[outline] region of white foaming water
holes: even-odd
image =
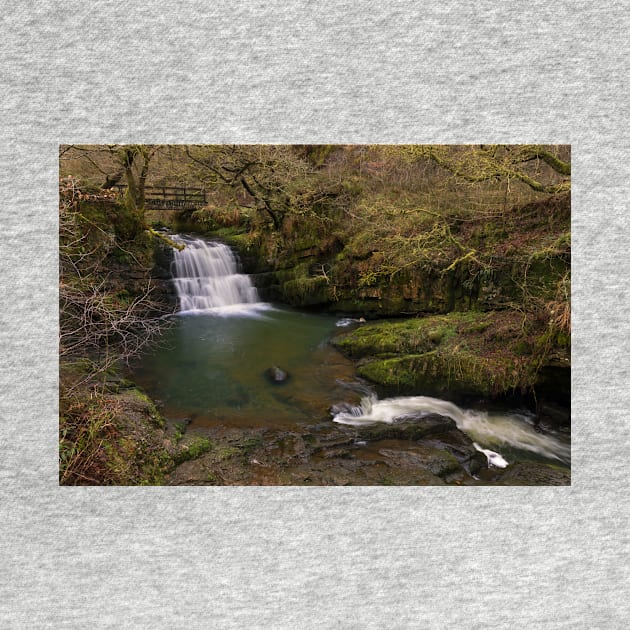
[[[459,428],[477,442],[497,448],[508,447],[531,452],[567,463],[570,463],[570,446],[551,435],[541,434],[536,431],[527,415],[515,413],[494,413],[462,409],[449,401],[423,396],[390,398],[379,401],[375,395],[363,397],[359,406],[335,415],[333,420],[338,423],[356,426],[381,422],[391,424],[409,419],[435,414],[451,418]]]
[[[180,304],[180,314],[201,313],[211,313],[224,316],[239,315],[255,316],[258,311],[270,309],[270,305],[260,302],[257,291],[247,275],[239,273],[237,260],[229,247],[221,243],[176,235],[172,237],[173,241],[186,245],[182,251],[174,249],[173,272],[173,279]]]

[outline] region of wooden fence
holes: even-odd
[[[145,186],[145,208],[151,209],[174,210],[197,209],[203,207],[207,202],[205,189],[201,188],[180,187],[166,186]],[[125,193],[127,185],[116,185],[119,196]]]

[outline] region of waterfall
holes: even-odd
[[[175,235],[171,239],[186,246],[182,251],[174,249],[174,259],[172,264],[173,280],[179,301],[180,313],[248,314],[269,306],[259,301],[258,294],[249,277],[238,272],[238,261],[229,247],[220,242],[210,242],[197,238]]]

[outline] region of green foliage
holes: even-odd
[[[548,145],[397,145],[393,146],[329,145],[199,145],[176,147],[146,147],[153,153],[147,182],[173,183],[189,181],[208,190],[209,206],[193,213],[192,221],[201,230],[248,232],[248,238],[234,244],[256,257],[257,272],[295,267],[304,256],[326,267],[326,284],[313,273],[281,279],[279,293],[293,304],[348,304],[356,299],[359,308],[374,313],[393,313],[398,310],[431,312],[467,308],[535,308],[527,302],[530,295],[539,302],[552,300],[557,277],[565,272],[570,254],[569,195],[559,193],[570,186],[570,148]],[[99,165],[104,172],[126,162],[120,157],[132,150],[136,170],[144,159],[139,145],[109,149],[113,163]],[[97,163],[98,150],[93,147],[87,156]],[[365,306],[364,299],[380,301]]]
[[[188,443],[183,445],[178,452],[174,455],[173,459],[176,465],[178,465],[188,460],[196,459],[209,451],[213,448],[212,442],[208,438],[197,436]]]
[[[329,156],[337,150],[339,145],[333,145],[322,144],[318,145],[296,145],[296,155],[303,155],[314,167],[321,167]]]
[[[128,398],[92,391],[89,396],[86,392],[70,398],[62,398],[59,428],[60,443],[59,454],[59,482],[64,485],[113,485],[162,484],[167,471],[173,466],[173,462],[161,443],[133,436],[126,424],[126,418],[130,411]],[[142,422],[148,422],[157,413],[152,405],[145,403],[146,397],[137,391],[128,394],[137,399],[142,409],[142,414],[139,418],[138,430],[142,428]],[[148,425],[143,431],[149,432]]]
[[[570,181],[571,169],[566,147],[559,146],[525,145],[400,145],[396,147],[388,147],[391,154],[398,155],[411,162],[422,160],[430,160],[462,180],[472,184],[478,184],[492,180],[503,180],[519,182],[537,192],[552,194],[556,194],[570,190]]]
[[[184,435],[186,428],[186,422],[177,422],[174,426],[173,441],[176,445],[180,443]]]

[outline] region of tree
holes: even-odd
[[[290,200],[286,187],[291,178],[303,173],[304,168],[300,169],[296,160],[289,160],[288,147],[270,147],[259,145],[226,145],[224,146],[186,146],[186,152],[191,161],[198,167],[198,176],[210,187],[226,187],[237,193],[239,189],[245,194],[237,198],[240,206],[266,215],[272,222],[275,229],[279,229],[290,204]]]
[[[223,188],[230,190],[234,200],[239,206],[269,219],[275,230],[281,230],[285,218],[289,215],[306,215],[322,217],[321,207],[336,203],[343,191],[339,183],[318,170],[321,165],[322,155],[313,160],[303,145],[223,145],[207,146],[192,145],[186,147],[186,154],[197,169],[197,175],[210,189]]]
[[[131,145],[68,145],[61,148],[60,155],[60,161],[66,161],[73,160],[81,166],[72,175],[80,176],[88,173],[88,178],[102,190],[108,190],[120,185],[122,181],[126,185],[125,202],[130,211],[142,214],[145,203],[145,188],[151,162],[161,145],[145,145],[133,144]],[[99,176],[104,176],[105,180],[97,184],[94,180]]]
[[[538,193],[555,194],[569,192],[571,171],[569,147],[565,145],[401,145],[390,150],[411,162],[426,159],[430,160],[458,178],[473,184],[491,181],[519,181]],[[541,168],[541,164],[546,165],[547,169]]]
[[[125,145],[120,147],[111,147],[122,167],[121,171],[113,175],[113,180],[118,181],[123,173],[127,185],[126,202],[130,211],[143,212],[145,202],[145,187],[151,159],[158,148],[151,145]],[[112,185],[109,178],[102,187],[107,188]]]
[[[59,337],[60,356],[67,365],[77,361],[90,363],[85,378],[74,386],[93,379],[121,360],[125,361],[136,354],[158,334],[167,323],[162,317],[165,308],[152,299],[153,286],[150,280],[133,295],[120,295],[111,289],[110,274],[107,270],[108,260],[117,252],[125,253],[139,268],[143,266],[121,240],[105,219],[99,216],[97,211],[89,215],[89,206],[104,200],[86,200],[73,178],[63,179],[60,190],[59,227],[59,269],[60,330]]]

